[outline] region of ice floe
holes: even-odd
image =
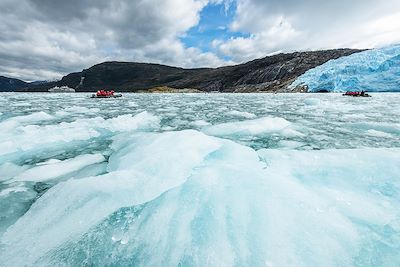
[[[105,161],[105,157],[100,154],[88,154],[84,155],[80,155],[74,158],[61,161],[52,161],[45,164],[40,164],[23,172],[15,177],[12,181],[33,181],[38,182],[51,180],[77,171],[87,166]]]
[[[218,136],[241,135],[259,135],[277,133],[284,133],[284,131],[290,127],[291,123],[283,118],[275,117],[265,117],[257,119],[241,121],[237,122],[231,122],[214,125],[203,128],[203,132],[212,135]]]
[[[399,218],[400,214],[398,194],[400,190],[398,175],[400,171],[399,149],[370,149],[314,151],[270,150],[264,149],[257,151],[234,142],[209,136],[192,130],[178,132],[121,134],[114,137],[106,175],[67,180],[51,188],[15,223],[7,229],[1,240],[3,246],[0,256],[8,265],[80,265],[110,265],[114,264],[148,266],[172,265],[219,266],[223,265],[262,266],[267,263],[273,266],[305,266],[364,265],[372,260],[379,265],[389,262],[399,262],[398,249]]]

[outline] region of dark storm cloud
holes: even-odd
[[[28,0],[36,10],[39,11],[43,18],[47,21],[51,20],[54,22],[59,22],[63,23],[74,19],[83,20],[88,19],[91,13],[97,10],[104,10],[108,8],[111,2],[112,1],[100,0],[93,1],[89,0],[70,0],[66,1],[50,0]]]
[[[198,23],[200,10],[207,4],[208,0],[138,0],[134,1],[124,0],[101,0],[97,1],[83,0],[63,1],[59,0],[0,0],[0,75],[7,75],[28,80],[60,78],[64,74],[82,69],[106,60],[124,60],[154,62],[185,66],[218,65],[224,62],[211,53],[204,53],[194,48],[185,48],[178,38]]]

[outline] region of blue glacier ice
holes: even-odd
[[[240,95],[226,94],[174,95],[126,94],[124,98],[93,101],[83,94],[71,94],[66,100],[62,94],[18,94],[6,93],[0,99],[0,266],[295,266],[400,266],[400,113],[400,93],[377,93],[370,99],[343,98],[340,94],[293,94],[282,95],[264,94]]]
[[[326,63],[308,71],[295,80],[295,82],[289,87],[293,88],[300,86],[307,85],[309,92],[317,92],[323,90],[334,92],[357,91],[365,90],[371,92],[400,92],[400,45],[395,45],[388,47],[369,50],[354,54],[334,60],[331,60]]]

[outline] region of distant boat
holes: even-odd
[[[103,90],[99,90],[95,93],[97,94],[92,94],[91,98],[115,98],[122,97],[122,94],[114,94],[114,92],[113,90],[109,91]]]
[[[117,94],[104,96],[100,96],[95,94],[92,94],[90,98],[117,98],[122,97],[122,94]]]
[[[67,86],[62,86],[60,87],[56,86],[48,90],[49,92],[56,93],[74,93],[75,91],[76,90]]]
[[[368,94],[364,91],[358,92],[360,91],[348,91],[345,93],[341,95],[345,96],[360,97],[370,97],[372,96]]]

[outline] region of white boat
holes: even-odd
[[[62,86],[60,87],[56,86],[48,90],[49,92],[56,93],[74,93],[75,91],[76,90],[67,86]]]

